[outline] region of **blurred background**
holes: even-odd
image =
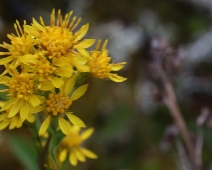
[[[19,0],[1,0],[0,5],[0,42],[9,42],[6,34],[15,33],[13,25],[16,19],[20,21],[26,20],[30,24],[32,16],[38,19],[41,15],[48,24],[52,9],[61,9],[64,14],[74,9],[74,15],[82,18],[81,24],[89,23],[90,27],[86,38],[109,39],[108,49],[113,61],[118,62],[126,61],[127,65],[118,74],[129,79],[122,83],[92,79],[87,92],[82,98],[73,103],[72,110],[86,123],[87,127],[95,127],[95,133],[86,141],[85,145],[100,157],[96,160],[89,160],[84,163],[79,163],[77,167],[69,168],[75,170],[183,170],[178,153],[179,149],[176,145],[177,130],[173,128],[174,121],[167,108],[161,100],[160,84],[157,80],[157,74],[151,67],[151,46],[165,44],[166,56],[164,60],[164,68],[174,86],[178,102],[190,131],[195,137],[197,130],[197,119],[206,109],[210,116],[210,109],[212,105],[212,21],[212,0],[206,0],[150,0],[124,0],[120,1],[108,0]],[[27,163],[21,160],[14,151],[15,139],[10,137],[14,135],[22,137],[25,146],[30,145],[30,134],[27,128],[10,131],[6,130],[0,132],[0,169],[6,169],[25,170]],[[204,170],[212,170],[212,122],[209,116],[202,127],[204,140],[202,158]]]

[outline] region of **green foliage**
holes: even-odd
[[[2,100],[6,101],[7,99],[7,94],[9,93],[5,92],[2,92],[0,95],[0,100]],[[0,84],[0,90],[6,89],[7,86]]]
[[[31,144],[30,142],[25,139],[20,137],[21,136],[16,136],[12,135],[14,136],[9,136],[8,140],[9,146],[10,146],[12,151],[19,161],[22,163],[26,170],[38,170],[37,156],[35,149]]]
[[[55,153],[57,147],[65,136],[61,131],[58,131],[52,136],[49,147],[49,152],[53,162],[54,162],[54,163],[56,167],[58,166],[57,163],[57,159]]]

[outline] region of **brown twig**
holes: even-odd
[[[170,111],[170,112],[174,119],[182,134],[184,140],[191,160],[190,160],[195,168],[195,170],[199,170],[199,169],[196,164],[195,155],[195,147],[190,137],[190,135],[185,123],[184,118],[183,120],[182,114],[176,101],[176,97],[174,91],[174,90],[171,84],[167,78],[165,74],[162,70],[158,70],[158,72],[160,75],[162,79],[165,91],[164,102]]]
[[[196,161],[195,148],[195,146],[191,139],[189,132],[187,128],[181,112],[177,102],[175,92],[173,87],[167,75],[162,66],[162,60],[164,53],[165,49],[167,48],[166,43],[161,43],[163,45],[160,45],[160,41],[161,40],[155,39],[152,43],[152,53],[153,61],[154,71],[156,71],[158,76],[162,83],[164,91],[163,100],[165,104],[168,108],[178,127],[181,132],[183,138],[188,152],[188,156],[189,156],[192,168],[192,170],[199,170],[201,169],[198,165]]]

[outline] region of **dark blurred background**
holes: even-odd
[[[156,73],[149,68],[151,64],[150,44],[152,39],[157,37],[167,43],[171,49],[177,51],[178,55],[176,59],[177,65],[177,71],[172,71],[169,75],[173,83],[181,110],[190,130],[196,135],[196,120],[200,115],[203,108],[211,109],[212,103],[212,28],[211,24],[212,16],[212,0],[206,0],[202,1],[196,0],[124,0],[120,1],[108,0],[20,0],[2,0],[0,3],[0,42],[8,42],[7,33],[15,33],[13,25],[16,19],[20,21],[26,20],[30,24],[32,16],[38,19],[41,15],[47,24],[49,21],[49,17],[53,8],[57,9],[61,9],[63,14],[73,10],[75,15],[83,18],[81,24],[90,23],[90,28],[86,37],[100,39],[109,39],[108,48],[113,61],[118,62],[126,61],[128,65],[118,74],[128,78],[128,80],[122,83],[116,83],[109,81],[104,81],[95,79],[91,80],[87,93],[80,99],[72,104],[74,113],[80,117],[85,122],[88,127],[95,127],[95,133],[86,143],[86,147],[95,152],[100,157],[96,160],[89,160],[85,163],[81,163],[76,167],[72,167],[69,169],[79,170],[183,170],[174,140],[164,137],[164,134],[167,130],[174,122],[168,110],[160,99],[160,93],[157,82],[154,78]],[[11,135],[19,135],[24,138],[28,139],[30,134],[26,128],[11,131],[5,130],[0,132],[0,170],[10,169],[21,170],[26,168],[23,164],[10,148],[8,140]],[[212,139],[211,122],[209,121],[203,127],[204,144],[202,158],[204,169],[212,170]]]

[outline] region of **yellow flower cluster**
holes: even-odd
[[[127,62],[123,62],[115,64],[110,62],[111,58],[108,55],[108,51],[106,48],[108,40],[103,43],[101,50],[99,49],[101,45],[101,40],[98,41],[95,49],[90,51],[86,50],[94,44],[95,39],[84,39],[90,24],[85,24],[76,30],[82,18],[72,17],[72,11],[63,17],[59,9],[57,15],[53,9],[50,19],[50,25],[45,24],[42,17],[40,17],[40,23],[33,18],[32,23],[28,25],[25,20],[22,27],[18,21],[13,25],[17,34],[7,34],[11,43],[6,43],[0,44],[0,47],[7,50],[6,52],[0,52],[0,65],[4,66],[5,70],[0,76],[0,83],[8,88],[0,90],[0,92],[7,92],[7,101],[1,103],[0,124],[0,130],[7,128],[11,129],[21,127],[25,120],[29,122],[35,121],[34,115],[39,113],[42,123],[39,130],[39,135],[45,134],[51,125],[52,120],[56,118],[58,124],[58,128],[67,136],[62,143],[63,147],[60,156],[60,160],[64,162],[69,152],[69,159],[72,165],[76,165],[78,160],[84,162],[86,157],[96,158],[97,156],[84,148],[75,149],[75,145],[77,146],[91,134],[91,131],[85,132],[83,136],[78,136],[79,127],[85,127],[83,121],[76,116],[69,110],[72,102],[84,95],[88,87],[85,83],[77,84],[77,80],[81,74],[86,72],[94,77],[101,79],[109,79],[115,82],[122,82],[127,79],[112,72],[122,69]],[[74,136],[75,139],[71,143],[69,139]],[[75,125],[73,129],[72,125]]]
[[[77,165],[78,161],[84,162],[86,161],[86,157],[88,158],[95,159],[99,157],[96,154],[89,150],[81,146],[83,142],[84,141],[91,136],[94,130],[92,129],[94,128],[90,128],[81,133],[80,132],[80,128],[77,126],[71,126],[71,127],[68,134],[62,141],[58,148],[58,154],[59,162],[63,163],[67,158],[72,165],[75,166]]]

